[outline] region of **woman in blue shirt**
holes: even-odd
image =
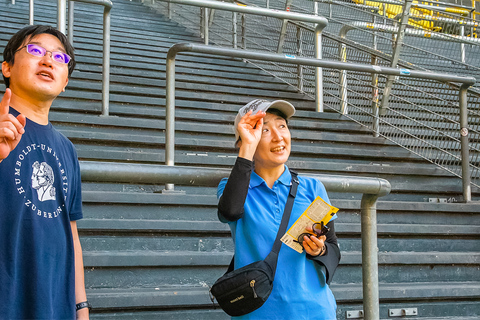
[[[219,204],[218,209],[219,219],[229,224],[235,245],[235,269],[265,258],[272,248],[282,217],[291,183],[291,174],[285,164],[289,157],[291,149],[291,136],[288,127],[288,119],[294,114],[295,108],[290,103],[280,100],[271,102],[257,99],[249,103],[240,109],[235,121],[236,145],[239,149],[238,157],[229,178],[221,181],[218,187]],[[340,260],[340,253],[334,227],[334,217],[327,225],[330,231],[324,236],[305,237],[302,244],[305,250],[302,254],[282,244],[279,255],[272,293],[262,307],[250,313],[234,319],[313,319],[336,320],[336,302],[328,285]],[[318,196],[329,203],[328,196],[322,183],[316,179],[299,176],[299,184],[288,227],[290,227]]]

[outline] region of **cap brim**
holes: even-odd
[[[283,100],[274,100],[270,105],[267,110],[271,108],[277,109],[284,113],[288,119],[289,118],[292,117],[295,113],[295,108],[292,104],[287,101]]]

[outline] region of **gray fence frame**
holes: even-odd
[[[361,221],[362,255],[363,300],[365,319],[379,320],[378,258],[377,235],[377,217],[376,206],[378,198],[389,194],[391,190],[391,184],[386,179],[363,177],[327,175],[310,175],[309,176],[320,180],[329,192],[356,193],[363,194],[361,202]],[[87,161],[80,161],[82,181],[162,184],[166,181],[182,185],[217,186],[221,179],[229,176],[230,170],[222,168],[206,168],[178,166],[135,164]]]

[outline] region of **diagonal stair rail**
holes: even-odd
[[[379,320],[378,258],[377,235],[377,219],[376,206],[378,198],[390,194],[391,186],[387,180],[378,178],[318,174],[312,175],[306,175],[319,179],[329,192],[352,193],[359,193],[363,194],[361,202],[361,221],[362,255],[363,297],[365,318],[371,320]],[[184,185],[217,186],[220,180],[229,175],[230,170],[221,168],[211,168],[176,166],[119,163],[86,161],[80,161],[82,181],[109,182],[118,182],[160,184],[166,181]]]

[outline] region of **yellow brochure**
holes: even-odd
[[[295,241],[297,240],[299,235],[305,232],[305,230],[308,225],[312,226],[314,223],[318,223],[323,222],[325,226],[338,211],[339,209],[328,204],[321,197],[317,197],[297,220],[286,233],[281,239],[281,241],[299,253],[303,253],[303,248],[301,244]]]

